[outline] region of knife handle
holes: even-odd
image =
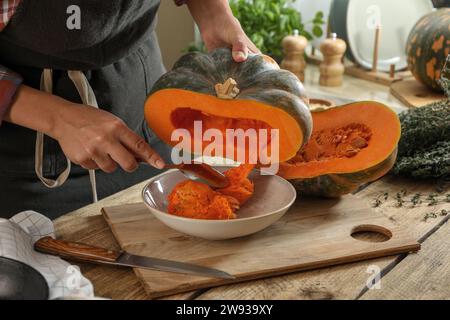
[[[93,262],[102,263],[100,262],[114,263],[118,259],[122,252],[115,251],[74,242],[70,242],[62,240],[58,240],[48,236],[42,238],[35,242],[34,246],[35,250],[44,253],[85,262]]]

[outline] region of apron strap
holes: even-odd
[[[79,94],[84,105],[87,105],[98,109],[98,104],[93,90],[83,72],[74,70],[69,70],[68,75],[74,84]],[[96,181],[95,169],[89,170],[89,174],[92,191],[93,203],[98,201]]]
[[[45,178],[43,174],[43,158],[44,152],[43,148],[44,144],[44,134],[37,131],[35,151],[35,171],[38,177],[45,186],[49,188],[54,188],[62,186],[65,182],[70,174],[71,166],[70,160],[66,157],[67,163],[67,167],[55,180],[51,179]],[[96,97],[85,75],[80,71],[73,71],[68,71],[68,75],[74,84],[82,100],[83,104],[98,108]],[[44,69],[42,73],[40,85],[41,90],[51,94],[53,90],[52,71],[51,69]],[[89,170],[89,174],[92,190],[93,202],[98,202],[96,183],[95,170]]]
[[[35,171],[38,177],[45,186],[49,188],[55,188],[60,186],[64,184],[68,177],[70,173],[71,163],[69,159],[67,159],[67,166],[65,170],[54,180],[50,179],[44,177],[43,172],[44,134],[41,132],[37,132],[36,138],[35,151]],[[44,69],[41,76],[40,86],[40,90],[51,94],[53,92],[52,77],[52,70],[48,69]]]

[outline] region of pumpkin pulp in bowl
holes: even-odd
[[[236,168],[231,168],[223,173],[228,178],[229,184],[227,187],[214,190],[209,186],[200,182],[189,180],[182,181],[176,185],[168,197],[168,213],[176,215],[190,218],[205,219],[221,219],[223,220],[236,218],[236,212],[242,204],[243,204],[252,196],[254,189],[253,184],[247,177],[253,168],[253,165],[246,165],[244,164]]]

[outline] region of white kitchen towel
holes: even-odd
[[[33,247],[35,241],[45,236],[49,236],[54,237],[54,227],[52,221],[46,217],[34,211],[25,211],[17,214],[10,219],[0,219],[0,256],[10,258],[24,263],[31,266],[37,270],[43,275],[47,282],[49,287],[49,299],[53,299],[67,297],[76,297],[89,299],[93,297],[93,287],[89,280],[82,275],[78,267],[70,264],[58,257],[44,254],[35,251]]]

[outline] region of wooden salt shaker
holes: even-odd
[[[304,82],[304,72],[306,65],[305,61],[304,56],[305,49],[308,43],[307,39],[303,36],[299,35],[298,30],[294,30],[293,35],[286,36],[282,41],[282,45],[284,53],[284,58],[281,64],[281,68],[288,70],[295,74],[299,79],[300,81]]]
[[[338,86],[342,85],[342,81],[344,72],[344,66],[342,62],[342,58],[344,54],[346,49],[346,45],[345,41],[337,38],[336,33],[332,33],[329,38],[324,40],[321,44],[320,49],[323,55],[323,61],[320,65],[320,77],[319,81],[320,85],[325,86]]]

